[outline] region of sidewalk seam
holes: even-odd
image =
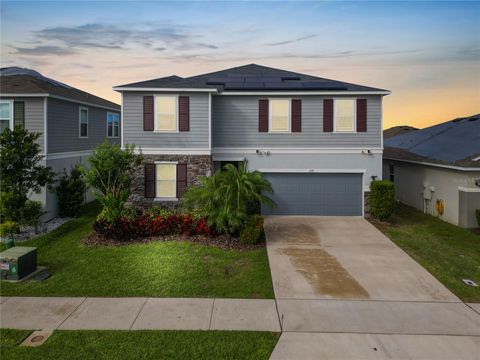
[[[210,315],[210,318],[208,330],[211,330],[211,327],[213,318],[213,314],[215,303],[216,298],[213,298],[212,307]]]
[[[129,332],[130,331],[138,318],[144,307],[149,298],[147,297],[146,297],[141,307],[140,308],[140,309],[132,323],[129,328]]]
[[[88,299],[88,297],[84,297],[84,298],[78,306],[76,306],[74,310],[53,330],[55,330],[59,329],[61,325],[66,322],[77,309]]]

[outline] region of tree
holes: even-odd
[[[59,215],[62,216],[74,217],[79,215],[82,206],[84,202],[86,187],[80,169],[80,165],[73,166],[69,174],[64,168],[64,174],[59,179],[56,189],[58,200]]]
[[[238,233],[249,217],[248,207],[252,201],[256,201],[262,204],[272,207],[276,205],[265,193],[272,193],[273,191],[270,183],[264,178],[262,173],[257,171],[249,172],[247,166],[247,162],[240,163],[238,170],[233,164],[227,164],[222,171],[219,171],[210,177],[200,178],[200,185],[189,187],[184,195],[184,202],[185,206],[196,209],[202,216],[206,217],[207,221],[210,226],[215,226],[217,230],[232,233]]]
[[[109,143],[106,141],[94,148],[92,155],[88,157],[88,161],[89,167],[83,166],[81,168],[86,184],[94,189],[94,194],[103,206],[103,210],[99,216],[110,222],[114,222],[121,216],[125,203],[130,195],[135,171],[142,162],[142,156],[135,153],[135,145],[126,145],[123,150],[117,145]]]
[[[28,199],[28,193],[31,192],[39,193],[42,187],[46,186],[50,188],[54,178],[54,173],[50,167],[42,165],[43,156],[37,141],[41,134],[33,132],[29,132],[18,125],[14,130],[6,129],[0,134],[0,166],[1,188],[1,213],[2,221],[5,219],[21,222],[22,212]]]

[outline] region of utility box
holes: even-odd
[[[6,280],[19,280],[32,273],[37,269],[37,247],[12,247],[0,253],[0,278]]]

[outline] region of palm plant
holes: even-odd
[[[238,169],[231,164],[227,164],[222,170],[217,172],[210,177],[200,178],[200,185],[189,187],[187,191],[184,195],[184,203],[186,207],[195,208],[198,213],[206,218],[209,225],[215,227],[218,231],[230,233],[237,233],[244,224],[248,217],[248,204],[254,201],[273,208],[276,204],[264,193],[272,193],[273,191],[270,183],[264,178],[262,173],[257,171],[252,172],[248,171],[247,163],[245,162],[240,164]]]

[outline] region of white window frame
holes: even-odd
[[[9,104],[9,119],[8,117],[9,123],[9,129],[12,130],[13,130],[14,126],[14,115],[13,117],[14,108],[13,110],[14,104],[14,100],[0,100],[0,103],[5,103]],[[3,119],[1,120],[5,120],[7,119]]]
[[[157,183],[158,179],[156,178],[157,168],[158,165],[174,165],[175,167],[175,190],[177,187],[177,181],[176,166],[178,165],[178,161],[156,161],[154,162],[155,166],[155,200],[160,201],[177,201],[178,199],[176,195],[176,189],[175,192],[175,196],[167,197],[158,197],[157,194]]]
[[[87,107],[80,106],[79,109],[79,138],[80,138],[84,139],[89,137],[89,108]],[[87,114],[87,134],[86,136],[82,136],[81,133],[81,123],[82,125],[81,118],[81,114],[82,110],[86,110]]]
[[[119,138],[120,134],[120,116],[118,113],[112,112],[107,112],[106,129],[106,134],[108,138]],[[115,122],[114,119],[112,122],[112,136],[109,136],[108,133],[108,116],[111,115],[112,115],[112,119],[116,115],[118,116],[118,120],[117,124],[118,130],[118,134],[119,135],[115,136],[115,130],[114,132],[115,124],[114,126]]]
[[[356,98],[334,98],[334,109],[333,113],[334,125],[333,133],[344,134],[348,134],[357,133],[357,120],[356,122],[357,116],[357,103]],[[349,131],[343,130],[337,130],[337,121],[336,117],[337,109],[337,101],[340,100],[350,100],[354,102],[353,126],[353,130],[347,130]]]
[[[178,95],[154,95],[154,132],[157,133],[178,133],[179,131],[179,118],[178,99]],[[157,124],[157,98],[175,98],[175,117],[176,129],[174,130],[160,130],[156,128]]]
[[[291,121],[292,123],[291,113],[292,99],[290,98],[270,98],[268,99],[269,103],[269,115],[268,132],[274,134],[290,134],[291,132]],[[288,101],[288,129],[289,130],[285,131],[272,130],[272,101],[276,101],[277,100],[284,101]]]

